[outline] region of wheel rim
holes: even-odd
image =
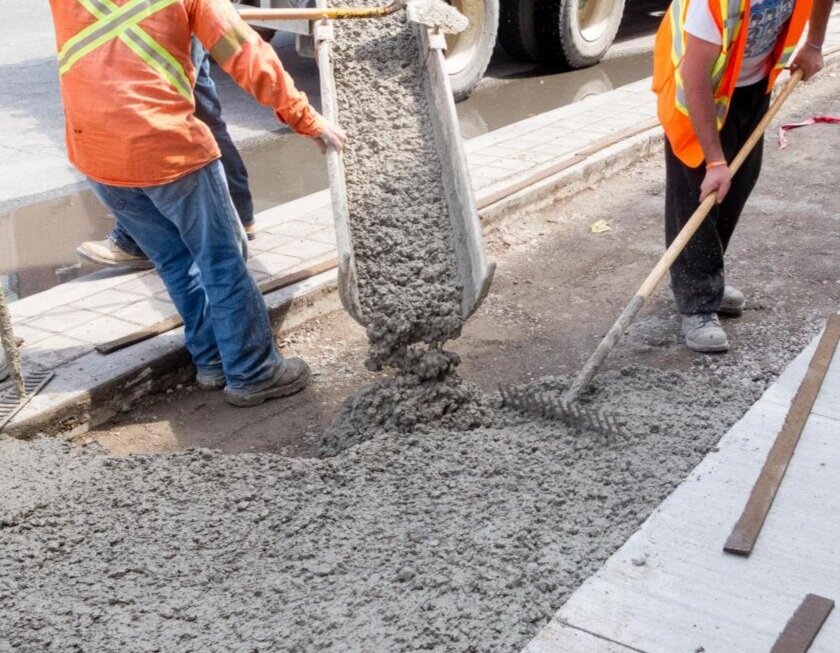
[[[578,0],[577,6],[579,31],[583,39],[590,42],[594,42],[602,38],[608,27],[613,5],[616,0]]]
[[[446,70],[449,75],[455,75],[465,70],[474,59],[484,32],[486,18],[485,13],[484,0],[449,0],[449,4],[453,6],[468,18],[470,24],[465,31],[459,34],[446,35],[447,48],[446,61]]]

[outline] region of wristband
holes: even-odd
[[[725,167],[729,164],[724,160],[719,160],[715,161],[709,162],[706,165],[706,170],[709,170],[715,168],[721,167]]]
[[[820,52],[822,52],[822,45],[818,45],[809,41],[805,41],[805,45]]]

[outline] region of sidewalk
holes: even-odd
[[[176,314],[159,277],[153,272],[126,274],[107,269],[10,304],[16,334],[24,339],[23,354],[26,367],[53,370],[56,377],[7,425],[5,432],[22,437],[84,431],[132,405],[141,396],[190,379],[181,328],[106,356],[96,351],[94,347],[135,332]],[[480,213],[485,225],[502,216],[538,210],[622,168],[650,152],[662,136],[654,125],[655,99],[649,88],[650,80],[645,80],[539,115],[467,141],[466,152]],[[257,218],[260,235],[252,244],[249,267],[258,283],[314,266],[335,256],[335,238],[328,190],[262,212]],[[285,330],[339,307],[335,270],[329,270],[266,296],[276,330]],[[840,48],[840,21],[833,21],[826,49]]]
[[[748,559],[722,552],[723,545],[743,508],[755,480],[780,429],[819,340],[819,335],[789,366],[773,386],[720,441],[719,450],[709,455],[608,562],[579,588],[522,653],[692,653],[767,653],[806,594],[812,593],[840,601],[840,572],[837,543],[840,538],[840,526],[834,518],[840,509],[836,480],[840,474],[840,407],[840,352],[836,352],[818,397],[752,555]],[[810,649],[811,653],[836,653],[840,639],[840,618],[835,611],[828,618]]]

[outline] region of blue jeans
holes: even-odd
[[[199,374],[210,377],[224,375],[230,391],[257,391],[269,385],[284,363],[275,347],[266,306],[260,292],[246,267],[241,248],[240,227],[227,187],[223,167],[219,161],[214,161],[199,170],[169,184],[140,188],[117,187],[90,181],[101,201],[114,212],[120,225],[149,256],[184,321],[186,344]]]
[[[195,107],[195,116],[209,127],[219,147],[230,194],[241,223],[245,226],[254,223],[254,206],[249,184],[246,166],[231,137],[222,116],[222,108],[215,84],[210,74],[210,57],[199,40],[193,37],[191,45],[191,57],[197,73],[196,83],[194,89]],[[141,256],[145,253],[121,226],[117,224],[110,236],[121,249],[135,255]]]

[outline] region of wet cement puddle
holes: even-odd
[[[93,270],[95,266],[81,262],[74,252],[81,241],[105,238],[114,225],[113,221],[89,191],[53,199],[19,209],[0,217],[0,276],[8,301],[15,301],[74,279]],[[651,53],[646,52],[615,58],[587,70],[558,73],[537,68],[489,80],[468,100],[457,105],[464,138],[472,138],[543,112],[582,100],[590,95],[606,92],[641,79],[650,72]],[[328,185],[323,158],[309,140],[286,133],[268,143],[243,150],[258,212],[321,190]]]

